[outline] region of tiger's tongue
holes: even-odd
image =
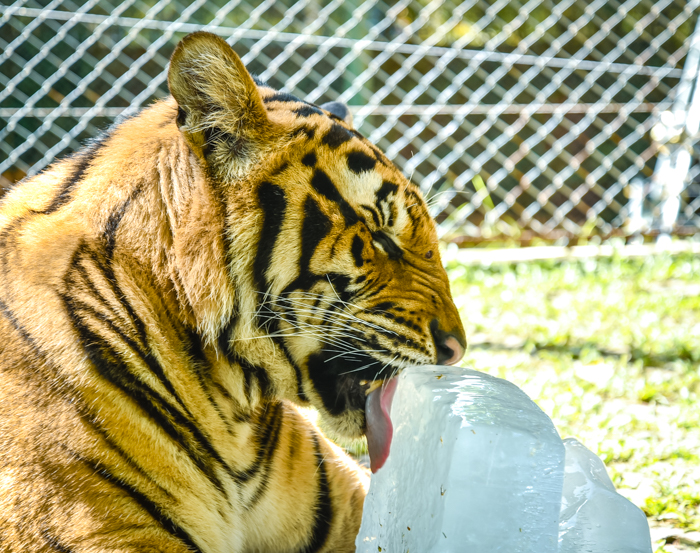
[[[389,454],[393,432],[390,416],[391,405],[397,384],[397,379],[393,378],[367,396],[365,413],[367,426],[366,433],[371,470],[374,474],[384,465]]]

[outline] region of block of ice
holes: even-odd
[[[423,553],[480,552],[545,553],[557,551],[560,502],[563,484],[564,447],[550,419],[518,388],[509,382],[479,372],[458,368],[438,366],[406,369],[400,376],[391,411],[394,434],[389,457],[384,467],[373,476],[364,509],[362,525],[356,543],[358,552]]]
[[[560,516],[560,553],[651,553],[652,549],[649,527],[645,516],[639,508],[617,493],[602,461],[575,439],[569,437],[563,441],[566,450],[565,463],[565,474]]]
[[[356,543],[358,552],[421,553],[491,552],[528,553],[652,553],[649,526],[643,513],[623,496],[617,494],[601,460],[574,438],[561,441],[550,419],[518,388],[507,381],[471,370],[439,366],[406,369],[400,376],[391,412],[395,435],[386,464],[373,476],[364,509],[362,524]]]

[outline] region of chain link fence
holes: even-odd
[[[5,187],[46,167],[54,158],[67,155],[112,122],[165,95],[167,63],[176,43],[187,33],[203,28],[227,38],[252,72],[269,83],[315,103],[337,99],[351,105],[357,128],[385,151],[427,194],[444,236],[461,242],[505,238],[526,241],[536,236],[565,239],[646,232],[665,225],[668,232],[695,233],[700,227],[700,172],[692,134],[682,127],[693,100],[700,59],[700,36],[695,30],[700,0],[396,0],[181,0],[8,0],[0,9],[0,185]],[[685,174],[679,173],[678,156],[691,159]],[[663,220],[664,204],[667,216],[676,207],[670,226]],[[665,111],[676,118],[663,125]],[[689,95],[678,93],[687,84]]]

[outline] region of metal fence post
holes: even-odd
[[[692,157],[693,144],[697,141],[700,124],[700,18],[698,18],[695,28],[672,110],[661,114],[660,120],[652,131],[652,136],[659,144],[659,151],[651,185],[650,196],[659,202],[654,213],[655,222],[660,232],[658,239],[659,244],[667,243],[676,224],[680,206],[681,194],[687,183]]]

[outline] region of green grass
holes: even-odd
[[[471,344],[462,364],[506,379],[521,387],[553,420],[562,437],[574,436],[603,459],[618,490],[645,511],[652,525],[666,524],[689,531],[700,531],[700,259],[690,256],[656,256],[638,260],[607,259],[576,262],[540,262],[484,267],[448,266],[455,301],[461,312]]]

